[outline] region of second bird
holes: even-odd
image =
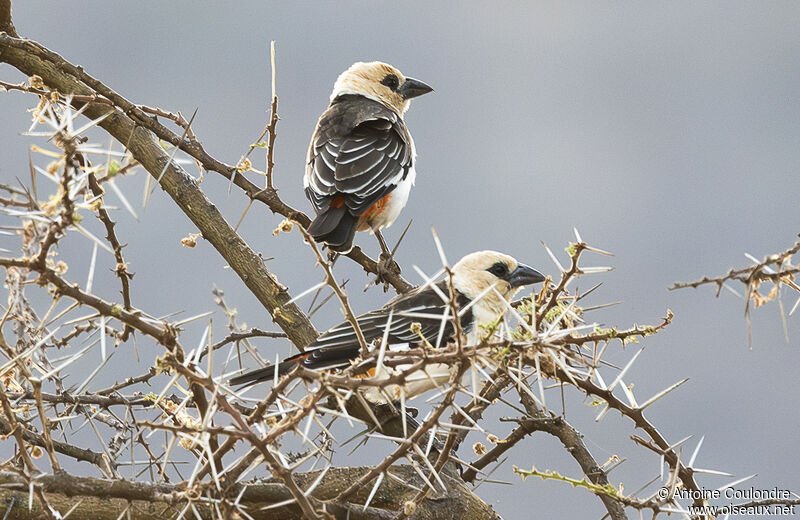
[[[356,231],[372,230],[377,235],[384,253],[388,252],[379,230],[392,224],[406,204],[415,176],[414,163],[416,155],[413,140],[403,120],[411,99],[432,91],[431,87],[421,81],[404,77],[396,68],[381,62],[357,62],[340,75],[334,86],[329,106],[319,119],[309,147],[304,181],[305,193],[317,213],[307,231],[319,242],[327,244],[332,251],[346,253],[351,250]]]

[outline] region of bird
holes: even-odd
[[[380,231],[394,222],[407,202],[416,174],[414,167],[416,153],[414,143],[403,119],[412,99],[434,90],[429,85],[416,79],[405,77],[397,68],[382,62],[354,62],[335,82],[328,107],[319,118],[309,145],[304,180],[304,191],[316,214],[307,231],[317,242],[326,244],[331,252],[345,254],[351,250],[356,231],[371,230],[377,237],[383,253],[391,256]]]
[[[496,322],[505,312],[509,301],[523,286],[545,281],[545,275],[505,254],[486,250],[467,254],[452,267],[452,286],[460,316],[459,321],[468,346],[480,343],[485,326]],[[358,316],[356,320],[366,342],[381,341],[386,337],[386,349],[405,350],[416,343],[426,343],[439,348],[452,338],[454,331],[450,311],[449,281],[445,279],[439,282],[424,285],[396,298],[380,308]],[[323,333],[302,352],[273,365],[258,369],[230,379],[232,385],[250,385],[275,379],[276,367],[278,376],[288,374],[297,364],[315,370],[336,370],[348,367],[360,356],[360,345],[354,328],[349,322],[345,322]],[[409,374],[406,378],[404,390],[409,399],[448,381],[454,367],[443,364],[428,364],[423,372]],[[367,369],[365,377],[387,377],[407,367],[401,365],[395,368],[384,367]],[[374,402],[386,402],[384,396],[373,386],[366,389],[365,397]],[[386,388],[390,395],[398,395],[398,388]]]

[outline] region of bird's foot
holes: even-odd
[[[376,277],[371,283],[377,286],[383,284],[384,293],[388,291],[390,284],[389,280],[393,277],[399,275],[401,272],[401,268],[394,260],[389,253],[382,252],[377,263]]]
[[[340,255],[338,252],[328,249],[327,254],[327,258],[330,265],[332,266],[336,261]]]

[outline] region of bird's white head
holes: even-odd
[[[485,324],[496,319],[504,313],[507,305],[500,298],[509,301],[523,286],[544,281],[545,277],[539,272],[529,266],[520,263],[511,256],[494,251],[487,251],[473,252],[465,256],[453,266],[453,287],[469,299],[481,298],[474,304],[475,315],[479,323]],[[492,285],[497,291],[491,290],[485,292]]]
[[[364,96],[384,104],[398,114],[403,115],[408,108],[411,99],[432,91],[431,87],[421,81],[403,76],[394,66],[381,62],[375,61],[373,62],[356,62],[338,77],[330,97],[331,101],[341,95],[351,94]]]

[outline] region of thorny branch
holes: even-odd
[[[631,363],[621,370],[602,359],[612,342],[630,343],[660,332],[673,318],[669,311],[660,325],[609,329],[587,322],[579,302],[588,294],[569,293],[575,279],[607,270],[580,265],[584,253],[608,254],[578,239],[568,249],[570,264],[556,283],[508,307],[505,322],[488,331],[479,345],[468,345],[462,337],[454,288],[448,290],[449,316],[457,333],[454,345],[436,350],[417,344],[402,352],[385,351],[380,359],[387,367],[402,368],[386,379],[357,377],[350,368],[331,374],[297,367],[267,390],[258,386],[252,394],[225,385],[231,359],[261,358],[249,339],[286,337],[302,350],[317,332],[283,287],[188,175],[155,143],[154,136],[178,148],[207,170],[220,173],[253,199],[298,225],[345,310],[346,317],[358,329],[346,295],[307,232],[308,216],[283,203],[273,185],[278,96],[273,91],[266,148],[266,187],[260,188],[245,177],[248,169],[229,165],[208,154],[181,113],[133,104],[81,69],[35,42],[18,38],[11,22],[9,1],[0,2],[0,58],[32,77],[28,85],[0,82],[0,87],[39,96],[35,127],[45,127],[58,151],[54,168],[32,168],[31,187],[3,187],[0,209],[19,224],[10,228],[21,238],[20,254],[0,257],[9,290],[8,306],[0,323],[0,348],[6,360],[0,369],[0,434],[12,438],[17,453],[0,468],[0,499],[35,499],[45,517],[62,518],[70,508],[85,516],[84,499],[98,518],[206,517],[299,518],[499,518],[473,491],[466,484],[486,482],[512,448],[540,431],[556,436],[581,469],[583,485],[597,495],[611,519],[625,518],[624,508],[650,509],[655,517],[680,506],[677,502],[627,496],[609,485],[606,468],[591,456],[580,432],[545,405],[565,386],[575,386],[594,403],[619,411],[647,435],[633,440],[664,459],[672,470],[665,485],[698,489],[695,469],[682,462],[678,448],[670,444],[642,412],[678,385],[673,386],[640,405],[622,379]],[[284,332],[269,332],[237,325],[219,290],[213,294],[229,320],[227,336],[214,342],[214,323],[209,323],[198,346],[187,352],[181,341],[182,331],[201,317],[177,321],[155,318],[131,303],[132,281],[106,198],[106,186],[114,178],[108,166],[91,166],[85,158],[92,150],[84,134],[96,126],[103,128],[125,147],[126,172],[133,174],[140,164],[155,178],[258,297]],[[86,211],[96,215],[106,240],[91,239],[112,254],[122,302],[109,301],[90,287],[69,281],[58,247],[72,229],[94,237],[80,218]],[[420,420],[410,425],[404,395],[388,396],[388,388],[405,386],[411,374],[434,363],[445,363],[455,368]],[[93,390],[95,377],[107,368],[115,350],[106,350],[109,337],[117,348],[136,346],[137,336],[162,346],[148,370],[118,375],[116,384]],[[345,448],[352,429],[363,426],[359,442],[387,442],[386,455],[374,466],[335,468],[332,454]],[[732,271],[726,279],[789,283],[797,268],[787,262],[800,248],[796,247],[749,270]],[[101,360],[84,380],[74,380],[64,370],[100,344]],[[105,479],[65,474],[60,468],[64,458],[90,462]],[[483,418],[489,406],[515,414],[506,421],[516,425],[507,435],[495,435],[501,426]],[[471,445],[479,458],[468,464],[457,452],[469,435],[483,435],[495,446]],[[40,201],[36,175],[56,181],[54,198]],[[362,350],[358,363],[377,364],[379,350],[359,336]],[[378,264],[356,248],[347,255],[371,273],[378,273]],[[26,294],[39,285],[50,305],[40,312]],[[370,387],[387,395],[387,405],[369,404],[361,393]],[[395,272],[382,273],[399,293],[412,287]],[[93,120],[78,133],[71,124],[82,114]],[[162,125],[158,117],[175,123],[185,138]],[[75,317],[74,310],[88,306],[93,314]],[[246,480],[254,476],[270,476],[268,481]],[[130,480],[119,478],[129,468]]]
[[[133,274],[128,272],[126,263],[122,255],[122,249],[124,245],[120,244],[114,230],[115,225],[102,202],[103,190],[99,184],[94,174],[90,173],[87,177],[89,188],[95,197],[99,197],[100,205],[97,211],[98,217],[102,222],[106,230],[106,239],[110,244],[113,249],[114,255],[116,260],[115,273],[120,280],[122,287],[121,294],[122,296],[124,309],[128,311],[132,310],[130,291],[130,281],[133,277]],[[126,326],[124,331],[120,337],[121,341],[125,342],[131,331],[130,327]]]
[[[737,292],[730,287],[727,282],[737,281],[745,285],[745,314],[747,327],[748,345],[752,348],[751,313],[751,301],[756,309],[774,299],[778,301],[785,338],[788,344],[789,336],[786,314],[781,297],[780,289],[784,285],[800,293],[800,286],[793,281],[800,270],[800,266],[792,264],[792,257],[800,251],[800,241],[797,241],[794,245],[780,253],[769,255],[760,261],[748,254],[745,255],[753,262],[753,266],[737,269],[730,269],[726,275],[715,277],[706,276],[696,281],[675,283],[668,289],[697,288],[703,285],[713,284],[717,286],[716,297],[720,294],[723,286],[738,296]],[[759,292],[761,284],[765,282],[771,284],[771,288],[766,295]],[[800,296],[787,314],[792,315],[800,305]]]
[[[668,289],[673,290],[683,288],[697,288],[702,285],[712,284],[716,285],[718,295],[726,281],[738,281],[748,286],[754,282],[769,281],[775,283],[782,283],[791,284],[795,274],[800,273],[800,267],[791,265],[790,259],[800,251],[800,240],[788,249],[780,253],[769,255],[762,260],[749,267],[737,269],[731,269],[726,275],[715,277],[704,277],[694,282],[676,282]],[[772,266],[778,267],[778,272],[768,268]]]
[[[331,267],[330,263],[325,260],[319,250],[316,243],[311,235],[301,226],[299,228],[306,242],[313,251],[317,260],[317,264],[321,266],[325,272],[325,282],[334,292],[342,305],[343,311],[346,319],[354,329],[360,345],[362,355],[366,355],[368,351],[367,343],[364,337],[359,324],[350,306],[348,298],[343,288],[337,283]]]
[[[111,109],[108,105],[99,103],[77,104],[85,115],[98,120],[97,124],[113,135],[161,185],[183,211],[199,228],[203,237],[212,244],[271,314],[273,318],[298,345],[308,344],[317,334],[307,317],[290,300],[286,290],[266,268],[260,256],[253,252],[225,220],[217,209],[188,175],[152,137],[151,130],[159,137],[173,144],[191,142],[195,145],[186,147],[201,158],[201,164],[224,170],[219,162],[211,159],[194,140],[181,141],[179,137],[106,86],[60,56],[32,41],[14,38],[0,33],[0,58],[31,76],[35,75],[51,89],[75,95],[101,95],[111,100],[118,109]]]

